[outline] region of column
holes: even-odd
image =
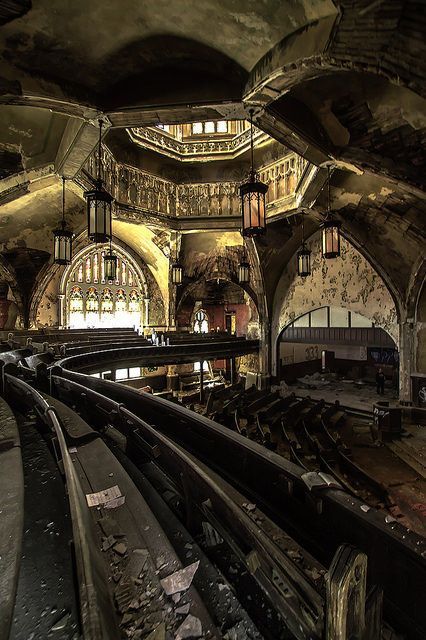
[[[269,321],[266,319],[260,322],[259,366],[258,387],[262,389],[268,389],[271,383],[271,334]]]
[[[412,318],[402,320],[399,326],[399,376],[399,399],[401,404],[408,405],[412,404],[411,374],[414,370],[414,323]]]
[[[200,404],[203,404],[204,400],[204,371],[203,366],[204,362],[202,360],[200,363],[200,396],[199,401],[200,399]]]
[[[144,299],[145,311],[145,317],[144,326],[149,326],[149,307],[150,299],[149,297],[145,297]]]
[[[59,329],[63,329],[65,324],[64,305],[65,294],[58,294],[57,298],[58,300],[58,325]]]
[[[232,386],[236,381],[236,364],[235,357],[231,357],[230,360],[230,380]]]

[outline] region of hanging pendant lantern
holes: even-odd
[[[65,215],[65,179],[63,176],[62,181],[62,214],[61,227],[53,231],[54,239],[54,263],[61,265],[67,265],[71,263],[72,253],[72,244],[73,232],[66,228]]]
[[[111,237],[112,205],[114,198],[103,188],[103,182],[101,178],[101,149],[102,127],[102,121],[99,121],[99,137],[97,177],[94,188],[84,193],[87,204],[87,213],[88,235],[89,239],[96,243],[106,242]]]
[[[302,277],[308,277],[311,273],[311,267],[310,263],[311,259],[311,251],[307,249],[305,245],[302,245],[301,249],[297,253],[298,275]]]
[[[115,282],[117,274],[117,264],[118,260],[116,255],[113,253],[112,246],[112,235],[110,241],[109,253],[106,253],[103,258],[104,262],[104,272],[106,281],[111,284]]]
[[[239,263],[238,268],[238,280],[240,284],[248,284],[250,280],[250,268],[249,263],[245,260],[243,260]]]
[[[330,170],[328,166],[328,197],[327,214],[325,219],[321,225],[322,241],[322,254],[324,258],[329,259],[335,258],[340,256],[340,229],[341,225],[340,221],[335,220],[331,213],[330,204]]]
[[[306,247],[304,233],[304,218],[302,213],[302,245],[297,254],[297,259],[298,275],[301,277],[306,277],[311,274],[311,251]]]
[[[251,169],[249,179],[239,187],[241,202],[242,224],[242,232],[243,236],[252,237],[263,235],[266,231],[266,194],[268,190],[268,186],[259,180],[254,169],[253,119],[253,110],[250,110],[250,117],[251,145]]]
[[[321,224],[322,232],[322,253],[323,257],[328,259],[335,258],[340,256],[340,231],[341,223],[333,219],[327,219]]]
[[[172,263],[171,272],[171,277],[172,283],[176,285],[180,285],[182,283],[183,275],[183,269],[181,265],[177,262],[176,261],[173,265]]]

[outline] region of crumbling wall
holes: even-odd
[[[311,275],[305,278],[297,276],[296,256],[291,260],[281,277],[274,296],[272,328],[272,344],[275,345],[281,331],[296,318],[309,311],[324,306],[342,307],[367,317],[377,326],[387,331],[398,345],[399,336],[396,307],[388,289],[381,278],[365,258],[348,242],[342,238],[340,259],[322,259],[321,250],[321,237],[318,232],[306,243],[311,251]]]

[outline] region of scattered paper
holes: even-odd
[[[116,508],[123,505],[125,502],[125,496],[119,496],[119,497],[112,500],[111,500],[103,505],[105,509],[111,509]]]
[[[117,484],[114,486],[109,488],[95,493],[86,494],[86,498],[88,506],[91,507],[102,505],[104,505],[118,498],[123,497],[119,488]]]
[[[167,595],[171,595],[178,592],[187,590],[191,584],[199,565],[199,560],[183,569],[177,571],[160,581],[164,590]]]

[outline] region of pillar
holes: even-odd
[[[405,318],[399,325],[399,385],[399,399],[401,404],[408,405],[412,404],[411,375],[414,371],[414,322],[411,318]]]
[[[58,297],[58,325],[59,329],[63,329],[65,324],[65,312],[64,305],[65,295],[63,294],[58,294],[57,299]]]
[[[150,299],[149,297],[145,297],[144,300],[145,310],[145,314],[144,312],[145,319],[143,324],[146,326],[149,326],[149,307]]]
[[[259,366],[258,387],[262,389],[268,389],[271,383],[271,330],[269,321],[265,318],[260,324],[260,333],[259,356]]]
[[[204,371],[203,367],[204,361],[200,361],[200,396],[199,401],[200,399],[200,404],[203,404],[204,400]]]
[[[230,358],[230,380],[232,386],[236,381],[236,364],[235,357],[231,357],[233,358]]]

